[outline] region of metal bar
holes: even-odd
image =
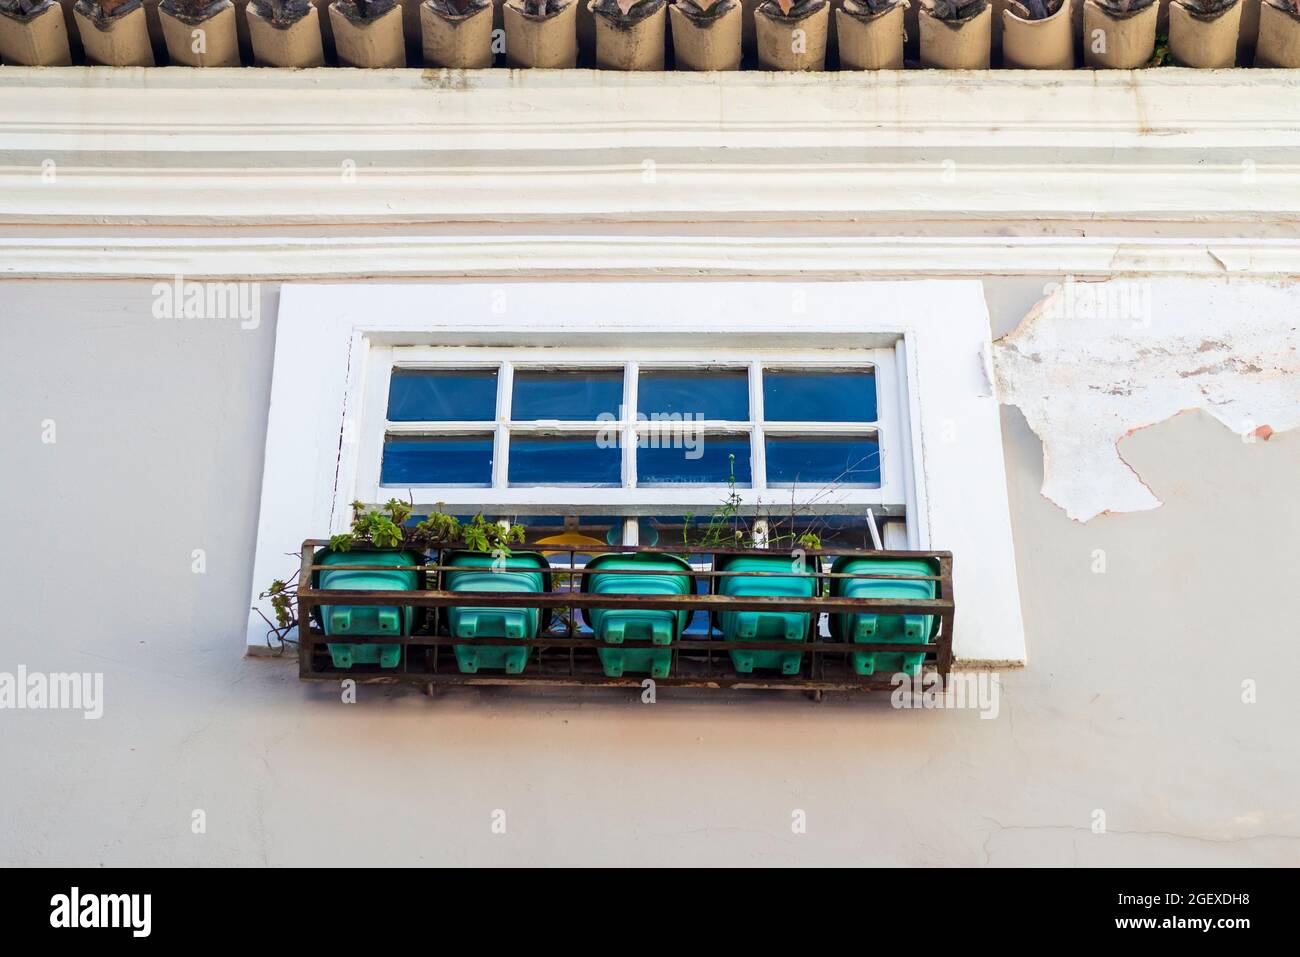
[[[718,594],[716,586],[705,595],[592,595],[579,590],[542,592],[451,592],[433,587],[413,591],[327,590],[311,587],[314,572],[341,567],[315,565],[315,550],[328,542],[313,539],[304,542],[298,590],[300,678],[311,680],[353,679],[365,683],[413,683],[425,686],[519,685],[640,687],[644,676],[605,677],[597,652],[608,648],[671,650],[670,676],[654,680],[665,687],[863,691],[892,687],[892,675],[859,676],[849,667],[852,652],[931,655],[936,672],[946,678],[953,666],[952,642],[955,616],[951,552],[840,550],[808,553],[810,558],[851,557],[920,559],[936,562],[938,574],[921,576],[812,572],[813,579],[934,581],[936,586],[934,599],[758,596],[738,597]],[[579,608],[709,611],[789,611],[815,614],[813,628],[820,630],[821,613],[863,613],[931,616],[938,622],[929,642],[731,641],[710,638],[679,638],[665,646],[639,640],[610,645],[594,636],[580,637],[576,627]],[[456,605],[509,608],[567,609],[567,635],[549,634],[530,639],[486,638],[465,639],[436,634],[440,624],[436,609]],[[434,610],[425,627],[433,634],[327,636],[310,621],[314,610],[325,604],[376,606],[403,605]],[[530,648],[530,663],[523,674],[464,674],[439,668],[457,643]],[[404,648],[401,670],[334,669],[322,646],[334,642],[359,644],[401,644]],[[715,582],[728,577],[789,577],[796,572],[754,572],[597,569],[577,568],[578,546],[546,550],[569,557],[569,567],[554,569],[556,586],[571,588],[589,574],[654,574],[698,576]],[[801,674],[785,677],[732,673],[725,653],[739,650],[796,652],[809,655]],[[421,572],[426,586],[439,586],[442,574],[460,568],[444,564],[452,545],[430,546],[436,563],[407,566],[349,565],[350,569],[392,570],[399,566]],[[685,554],[710,558],[733,555],[773,555],[767,550],[728,548],[627,548],[621,554]],[[567,651],[558,664],[544,660],[543,652],[559,648]]]
[[[942,581],[943,575],[901,575],[866,572],[846,573],[819,572],[769,571],[694,570],[690,571],[665,569],[582,568],[552,570],[556,573],[577,576],[608,575],[641,576],[684,576],[708,578],[737,577],[743,578],[760,577],[788,578],[793,577],[862,580]],[[467,566],[425,565],[373,565],[349,564],[345,566],[331,565],[311,565],[312,571],[345,569],[349,571],[391,571],[395,570],[429,572],[465,571]]]
[[[711,610],[722,611],[857,612],[893,615],[935,615],[952,609],[951,603],[944,599],[859,598],[820,596],[812,597],[703,595],[620,595],[542,592],[503,592],[381,591],[339,590],[309,590],[306,595],[315,604],[371,606],[407,605],[417,607],[467,606],[498,608],[562,608],[569,607],[641,610]]]
[[[703,639],[677,639],[667,644],[657,645],[645,640],[633,640],[612,644],[595,637],[549,637],[527,638],[487,637],[463,638],[441,635],[365,635],[327,636],[313,629],[310,635],[312,644],[328,643],[351,644],[397,644],[448,647],[458,645],[472,645],[488,647],[520,647],[579,650],[602,649],[653,650],[674,649],[687,652],[744,651],[771,651],[794,652],[821,655],[850,652],[938,653],[940,644],[917,642],[909,643],[875,642],[852,643],[825,641],[778,641]]]
[[[565,675],[445,674],[436,675],[357,673],[341,671],[334,673],[316,673],[309,676],[310,680],[333,681],[349,678],[363,684],[401,684],[405,683],[440,686],[509,686],[641,688],[646,676],[641,675],[612,678],[602,675]],[[690,677],[672,676],[654,679],[657,686],[664,687],[751,690],[830,691],[861,692],[893,690],[889,676],[870,676],[858,681],[846,680],[812,680],[794,676],[790,678],[719,675],[715,677]]]
[[[316,605],[311,596],[312,592],[310,586],[313,581],[311,568],[313,567],[315,548],[305,546],[302,554],[298,588],[296,597],[297,603],[299,642],[298,652],[300,677],[310,676],[312,666],[310,641],[312,628],[310,627],[311,613]],[[307,585],[306,596],[302,594],[304,581]]]
[[[603,546],[611,553],[628,553],[678,555],[694,554],[701,555],[725,555],[766,556],[783,554],[781,549],[772,550],[745,548],[693,546],[639,547]],[[824,557],[828,558],[849,557],[915,559],[939,559],[953,557],[951,552],[939,550],[927,551],[832,548],[828,549],[805,551],[805,558]],[[525,549],[575,554],[589,549],[571,549],[542,545],[527,545]],[[328,546],[329,541],[324,539],[311,539],[304,541],[304,547],[320,548]],[[458,547],[453,543],[442,543],[436,547],[450,550]],[[374,550],[358,548],[357,551]]]
[[[946,554],[939,557],[939,569],[943,580],[938,587],[940,595],[945,599],[950,607],[940,615],[940,633],[938,637],[940,648],[937,658],[937,665],[939,673],[945,680],[951,672],[953,663],[953,653],[952,648],[955,612],[955,602],[952,579],[952,555]]]

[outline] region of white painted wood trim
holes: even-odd
[[[904,283],[802,283],[807,311],[793,318],[784,304],[793,283],[538,283],[513,286],[508,316],[492,312],[492,283],[287,286],[282,290],[252,594],[255,600],[260,584],[293,572],[293,553],[304,539],[338,525],[337,500],[350,498],[349,489],[338,487],[339,463],[348,457],[344,416],[366,414],[347,407],[347,395],[360,395],[355,356],[360,339],[377,345],[424,335],[435,341],[551,343],[634,343],[685,335],[700,347],[727,340],[765,346],[879,348],[903,335],[907,342],[911,430],[918,488],[917,501],[926,523],[918,545],[954,550],[959,611],[955,652],[965,662],[1024,662],[1025,653],[996,400],[989,395],[980,360],[991,335],[981,285],[974,281],[921,281]],[[251,652],[265,648],[265,624],[251,614],[247,642]],[[948,421],[955,423],[955,441],[946,440]]]

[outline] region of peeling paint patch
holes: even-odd
[[[1149,510],[1162,503],[1119,454],[1121,438],[1188,410],[1201,409],[1250,442],[1298,426],[1300,416],[1300,285],[1191,279],[1118,279],[1095,283],[1066,282],[1034,306],[1015,331],[994,343],[993,358],[1000,402],[1019,407],[1045,447],[1042,494],[1076,520],[1085,522],[1102,513]]]

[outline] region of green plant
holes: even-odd
[[[462,523],[454,516],[435,511],[413,526],[407,525],[414,509],[410,503],[391,498],[384,506],[372,510],[359,500],[352,503],[353,517],[351,531],[330,537],[329,548],[333,551],[348,551],[357,543],[383,549],[409,548],[422,549],[459,543],[471,551],[494,552],[503,549],[508,556],[510,543],[523,543],[526,530],[520,525],[506,525],[485,519],[480,512],[468,523]]]
[[[332,536],[327,544],[330,551],[347,552],[358,546],[380,549],[405,549],[421,551],[439,547],[459,546],[469,550],[507,557],[511,554],[510,545],[524,543],[526,535],[525,527],[517,524],[507,525],[486,519],[480,512],[469,523],[462,523],[454,516],[436,510],[414,525],[408,524],[413,512],[412,503],[391,499],[381,507],[372,508],[357,500],[352,503],[353,515],[350,531]],[[258,608],[253,608],[268,623],[267,644],[275,634],[282,648],[289,633],[298,626],[297,592],[301,582],[300,577],[289,580],[277,579],[257,596],[259,601],[270,600],[275,617],[274,623]]]
[[[686,514],[683,530],[683,541],[686,546],[737,548],[779,548],[797,545],[807,550],[821,550],[821,537],[812,526],[801,529],[795,527],[796,510],[792,504],[789,516],[775,517],[770,515],[756,516],[752,523],[742,513],[743,498],[738,491],[735,475],[735,454],[730,454],[729,460],[728,493],[703,525],[698,539],[692,540],[695,515]],[[756,528],[760,517],[767,530],[760,536]],[[781,530],[786,520],[791,524],[788,531]]]
[[[1148,63],[1148,67],[1159,67],[1172,64],[1168,33],[1158,31],[1152,56]]]

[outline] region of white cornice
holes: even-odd
[[[115,234],[96,238],[0,238],[0,279],[154,279],[180,274],[192,278],[319,280],[485,277],[522,278],[606,276],[611,277],[744,277],[891,278],[913,276],[1072,275],[1108,277],[1121,274],[1228,276],[1283,279],[1300,276],[1300,240],[1207,240],[1056,238],[815,237],[589,236],[532,236],[528,235],[355,238],[263,238],[187,237],[139,239]]]
[[[1235,236],[1264,225],[1300,225],[1300,77],[1293,71],[989,72],[642,74],[582,71],[234,70],[0,67],[0,223],[12,226],[369,224],[510,223],[898,222],[907,233],[912,223],[1088,223],[1150,222],[1155,236],[1181,224],[1228,224]],[[315,275],[309,265],[295,265],[293,243],[275,252],[287,275]],[[550,246],[562,271],[578,252],[579,239]],[[426,260],[418,274],[438,274],[442,264]]]

